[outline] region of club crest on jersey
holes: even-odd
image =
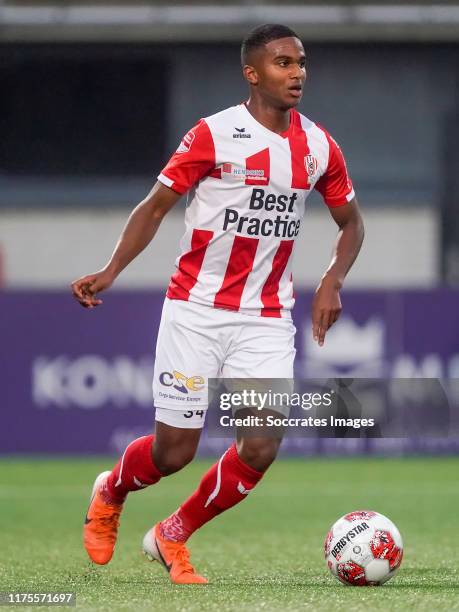
[[[195,138],[195,134],[191,129],[183,138],[179,146],[176,151],[178,153],[185,153],[190,151],[192,145]]]
[[[305,167],[309,177],[314,177],[317,172],[318,168],[318,163],[317,158],[310,154],[308,154],[304,159]]]

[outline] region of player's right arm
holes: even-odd
[[[131,213],[118,241],[114,251],[109,261],[104,268],[95,273],[84,276],[74,281],[71,285],[73,295],[84,308],[92,308],[101,304],[103,300],[97,299],[97,294],[109,288],[123,269],[140,253],[146,248],[155,235],[165,215],[175,204],[182,195],[158,181],[145,199],[141,201]]]
[[[132,212],[109,261],[102,270],[78,279],[71,284],[73,295],[84,308],[92,308],[102,303],[97,297],[97,293],[109,288],[120,273],[152,240],[165,214],[172,208],[179,198],[204,177],[215,165],[215,150],[212,136],[206,121],[202,119],[184,136],[179,146],[159,176],[159,180],[148,195]]]

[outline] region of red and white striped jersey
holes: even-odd
[[[181,242],[181,254],[176,261],[176,270],[171,279],[167,293],[168,297],[261,316],[276,317],[289,317],[294,303],[291,268],[294,243],[299,232],[305,208],[305,200],[313,188],[318,189],[329,207],[344,205],[355,196],[340,148],[325,130],[293,109],[289,129],[281,135],[267,129],[252,116],[243,103],[201,120],[185,135],[178,148],[158,178],[165,185],[182,194],[189,191],[185,218],[186,230]]]

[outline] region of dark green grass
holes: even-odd
[[[180,473],[165,479],[157,486],[130,496],[125,508],[115,557],[107,567],[95,567],[89,563],[81,543],[81,528],[93,479],[98,472],[111,467],[112,460],[0,461],[0,591],[77,591],[78,608],[82,610],[159,610],[164,611],[229,610],[327,610],[354,611],[459,610],[459,459],[354,459],[278,461],[257,489],[241,504],[204,527],[191,540],[192,561],[212,582],[207,586],[173,586],[159,565],[148,563],[139,553],[141,540],[146,530],[173,510],[193,491],[209,462],[197,461]],[[329,527],[341,514],[360,508],[375,509],[389,516],[399,527],[405,542],[405,556],[399,575],[383,588],[355,588],[342,586],[327,572],[322,555],[323,541]]]

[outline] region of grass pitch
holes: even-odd
[[[197,461],[178,474],[163,479],[159,485],[131,495],[126,503],[116,553],[109,566],[100,567],[90,564],[81,543],[81,529],[93,480],[97,473],[112,466],[113,460],[0,460],[0,591],[40,592],[76,591],[79,610],[160,610],[165,612],[228,611],[365,610],[404,611],[409,610],[444,611],[459,610],[459,540],[458,536],[459,480],[459,458],[424,459],[379,459],[281,460],[272,467],[258,488],[242,503],[205,526],[190,542],[193,564],[212,581],[208,586],[173,586],[158,563],[148,563],[139,553],[141,540],[146,530],[173,511],[194,490],[209,462]],[[405,555],[399,575],[383,587],[369,588],[345,587],[330,575],[323,559],[323,541],[329,527],[341,514],[360,508],[374,509],[390,517],[398,526],[404,539]]]

